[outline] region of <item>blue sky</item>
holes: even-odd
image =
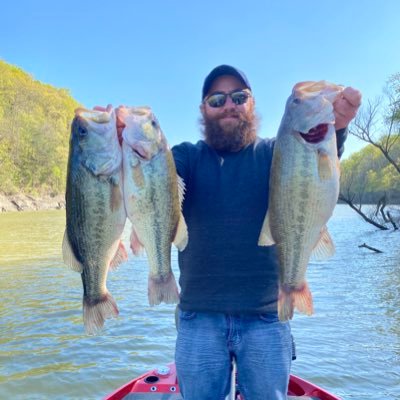
[[[389,76],[400,71],[400,1],[396,0],[308,0],[242,1],[212,0],[192,1],[174,0],[120,1],[115,3],[100,1],[6,1],[1,7],[0,40],[0,59],[20,67],[31,74],[35,79],[69,90],[72,96],[86,107],[105,104],[148,105],[152,107],[171,145],[184,141],[197,141],[201,136],[198,122],[201,87],[205,77],[212,68],[223,63],[231,64],[243,70],[251,83],[261,121],[260,137],[275,137],[292,86],[298,81],[323,79],[357,88],[362,91],[365,101],[379,95]],[[365,145],[351,137],[346,146],[344,158]]]

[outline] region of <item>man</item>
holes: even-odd
[[[271,400],[286,399],[292,354],[289,322],[280,322],[277,315],[278,281],[278,266],[274,247],[261,247],[256,245],[267,209],[269,176],[274,141],[257,138],[257,121],[250,83],[242,72],[228,65],[221,65],[211,71],[203,85],[201,110],[204,139],[195,144],[183,143],[172,148],[178,174],[185,180],[186,188],[183,212],[188,227],[189,242],[185,250],[179,254],[181,297],[179,307],[179,319],[176,349],[176,362],[179,384],[185,400],[223,400],[229,391],[232,360],[236,361],[239,389],[246,400]],[[343,146],[346,136],[345,128],[354,117],[361,102],[361,94],[356,90],[347,87],[334,105],[339,155],[343,152]]]

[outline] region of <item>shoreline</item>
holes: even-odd
[[[53,195],[46,195],[37,197],[30,195],[24,194],[6,195],[0,192],[0,213],[7,212],[12,212],[48,210],[65,209],[65,194]]]

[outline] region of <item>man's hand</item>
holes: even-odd
[[[351,87],[346,87],[334,102],[333,104],[335,117],[335,127],[336,131],[347,127],[351,121],[356,115],[361,103],[361,92]]]
[[[121,116],[120,109],[120,108],[124,106],[119,106],[119,107],[115,109],[116,115],[116,125],[118,137],[120,144],[122,144],[122,131],[125,126]],[[96,106],[92,109],[99,111],[105,111],[110,112],[112,108],[112,105],[108,104],[107,107],[100,106]]]

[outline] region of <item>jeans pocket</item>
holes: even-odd
[[[278,312],[273,312],[271,313],[267,313],[259,314],[259,318],[263,321],[269,323],[274,323],[279,322]]]

